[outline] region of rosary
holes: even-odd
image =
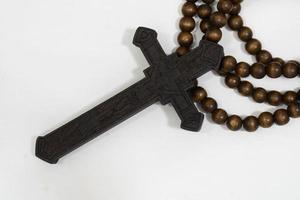
[[[162,105],[171,104],[181,120],[181,128],[190,131],[200,131],[205,115],[198,111],[196,105],[200,106],[204,112],[210,115],[213,121],[217,124],[227,126],[230,131],[237,131],[243,129],[249,132],[254,132],[259,128],[270,128],[275,124],[280,126],[288,124],[291,118],[300,118],[300,91],[287,91],[283,93],[276,91],[269,91],[260,87],[255,87],[252,83],[241,79],[251,76],[257,79],[261,79],[267,76],[274,79],[283,76],[287,78],[297,78],[300,73],[300,64],[296,61],[285,62],[282,58],[273,58],[270,52],[263,49],[260,41],[254,38],[252,30],[244,24],[240,14],[242,0],[218,0],[215,12],[215,0],[187,0],[182,7],[183,16],[179,25],[181,32],[178,36],[179,46],[175,53],[167,56],[157,39],[157,34],[154,30],[140,26],[136,31],[133,41],[134,45],[140,48],[151,67],[144,70],[145,78],[101,104],[54,131],[42,137],[38,137],[36,144],[36,156],[49,163],[54,164],[62,157],[141,111],[159,101]],[[221,109],[213,98],[209,97],[205,89],[198,86],[196,79],[211,70],[215,70],[220,76],[224,77],[226,85],[230,88],[235,89],[243,96],[250,97],[257,103],[267,103],[275,107],[286,105],[287,109],[277,109],[274,113],[264,112],[257,116],[249,116],[243,119],[236,115],[229,115],[225,110]],[[245,62],[239,62],[232,56],[224,56],[223,47],[218,44],[222,37],[221,29],[227,25],[232,30],[237,32],[239,39],[245,43],[245,50],[256,58],[256,63],[251,65]],[[196,18],[201,20],[200,29],[204,34],[199,46],[193,49],[191,48],[194,38],[192,32],[196,27]]]

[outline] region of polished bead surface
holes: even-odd
[[[190,32],[194,30],[195,26],[195,20],[191,17],[183,17],[180,21],[180,29],[185,32]]]
[[[180,46],[182,47],[178,47],[176,51],[176,52],[179,57],[184,55],[188,53],[189,52],[189,48],[187,47]]]
[[[256,101],[258,103],[264,103],[266,101],[267,97],[267,91],[265,89],[261,88],[255,88],[252,95],[255,102]]]
[[[239,84],[238,90],[242,95],[247,96],[251,96],[253,92],[253,88],[254,89],[252,84],[250,82],[246,81],[241,81],[240,86]]]
[[[266,64],[270,63],[272,61],[272,57],[271,53],[265,50],[261,50],[256,56],[257,61],[261,63]]]
[[[226,74],[234,70],[235,67],[237,63],[236,59],[232,56],[225,56],[222,60],[221,64],[220,69],[221,74]]]
[[[243,26],[243,22],[242,18],[238,15],[232,15],[228,20],[228,26],[233,30],[238,30],[242,28]]]
[[[226,111],[222,109],[216,109],[216,110],[212,112],[212,120],[217,124],[223,124],[227,121],[228,117],[228,115]]]
[[[266,66],[266,73],[268,77],[273,78],[277,78],[281,76],[282,74],[282,68],[280,63],[275,61],[274,61],[270,63]]]
[[[298,76],[298,65],[296,63],[292,62],[290,62],[286,63],[283,67],[283,75],[287,78],[294,78]]]
[[[229,130],[230,129],[232,131],[237,131],[241,129],[242,125],[242,120],[239,116],[235,115],[230,116],[227,120],[227,123],[226,124]]]
[[[233,4],[230,14],[232,15],[236,15],[240,13],[241,11],[241,5],[238,3],[233,3]]]
[[[296,103],[297,101],[297,93],[293,91],[286,91],[288,92],[284,93],[283,98],[283,102],[287,105],[291,104],[292,103]]]
[[[235,74],[239,76],[244,78],[249,76],[250,72],[250,65],[248,63],[244,62],[241,62],[237,64],[235,68]]]
[[[266,73],[265,69],[265,65],[261,63],[256,63],[252,65],[250,69],[250,72],[253,77],[257,79],[261,79],[265,77]]]
[[[277,110],[274,114],[274,120],[277,125],[281,126],[287,124],[290,120],[289,115],[287,110],[283,109],[281,109]]]
[[[273,57],[272,62],[278,62],[282,67],[285,63],[286,62],[282,59],[278,57],[275,58],[274,59]]]
[[[220,41],[222,37],[222,33],[220,29],[218,28],[212,27],[210,28],[206,31],[205,38],[210,41],[213,42],[217,43],[218,42]]]
[[[197,12],[199,17],[203,19],[206,18],[207,18],[211,15],[212,11],[212,10],[211,6],[210,6],[206,4],[203,4],[198,7],[198,11]]]
[[[201,21],[200,26],[200,30],[204,33],[208,32],[207,31],[211,26],[211,25],[208,19],[205,19]],[[221,34],[218,34],[222,36],[222,32]],[[218,41],[221,39],[220,37]]]
[[[236,75],[232,74],[228,74],[225,79],[225,84],[230,88],[237,88],[239,85],[241,80],[240,77],[239,77]]]
[[[190,2],[189,1],[185,3],[182,8],[182,12],[184,16],[187,16],[192,17],[196,15],[197,11],[197,6],[194,4],[196,3]]]
[[[247,52],[253,55],[255,55],[261,51],[262,46],[260,42],[256,39],[253,39],[249,40],[246,44],[246,48]]]
[[[261,113],[258,119],[259,121],[259,125],[264,128],[268,128],[272,126],[274,123],[273,114],[269,112],[264,112],[262,113]]]
[[[191,95],[194,102],[200,102],[206,98],[207,97],[207,93],[205,89],[201,87],[196,87],[191,90]]]
[[[250,116],[246,118],[243,121],[243,126],[245,130],[249,132],[253,132],[257,130],[259,126],[259,122],[257,118],[253,116]]]
[[[288,110],[287,108],[289,116],[293,118],[299,118],[300,116],[300,104],[295,103],[291,103],[288,107]]]
[[[202,108],[205,112],[210,113],[211,113],[215,110],[216,110],[218,106],[216,101],[212,98],[208,97],[201,101]]]
[[[193,35],[189,32],[181,32],[178,37],[178,43],[182,46],[186,47],[190,47],[193,42]]]
[[[245,42],[246,42],[252,39],[253,35],[253,34],[252,30],[248,27],[243,27],[238,31],[238,35],[241,40]]]
[[[269,104],[274,106],[278,106],[282,104],[282,97],[281,93],[280,93],[277,91],[272,91],[268,92],[267,96],[267,100]]]
[[[223,13],[219,12],[215,12],[210,16],[210,20],[213,26],[214,25],[216,27],[220,28],[225,26],[227,22],[226,16]]]
[[[223,1],[219,1],[217,5],[218,10],[223,13],[227,14],[231,12],[233,8],[233,5],[231,1],[229,0],[221,0]]]

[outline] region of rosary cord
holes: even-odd
[[[257,79],[261,79],[267,76],[271,78],[278,78],[282,75],[287,78],[294,78],[299,76],[300,70],[300,64],[296,61],[291,61],[285,62],[280,58],[273,58],[270,52],[262,48],[261,42],[257,39],[253,38],[253,33],[251,29],[244,25],[242,18],[239,14],[241,10],[241,4],[242,0],[219,0],[217,4],[217,11],[213,11],[213,4],[216,0],[203,0],[201,5],[197,5],[198,0],[187,0],[182,9],[183,17],[180,21],[179,25],[182,32],[178,36],[178,42],[180,46],[176,51],[179,56],[184,55],[190,51],[194,39],[192,33],[196,26],[195,19],[197,15],[201,20],[200,25],[200,29],[204,34],[204,39],[217,43],[221,40],[222,36],[221,28],[227,25],[231,30],[236,31],[241,41],[245,42],[245,49],[251,55],[255,56],[257,62],[251,65],[245,62],[237,62],[233,56],[225,56],[222,61],[219,72],[218,70],[219,75],[224,76],[226,85],[230,88],[235,89],[243,96],[252,97],[255,102],[260,103],[267,103],[274,106],[287,105],[287,109],[279,109],[273,113],[267,112],[260,113],[259,117],[249,116],[244,119],[237,115],[233,115],[229,116],[225,110],[218,108],[218,104],[214,99],[207,96],[207,92],[201,87],[196,87],[191,91],[191,95],[194,101],[200,104],[204,111],[211,114],[212,120],[216,123],[221,125],[226,124],[229,129],[233,131],[240,130],[243,126],[246,131],[253,132],[257,130],[260,126],[264,128],[269,128],[275,123],[278,125],[284,125],[288,123],[291,118],[296,118],[300,117],[300,107],[299,103],[300,97],[300,92],[288,91],[282,94],[278,91],[269,91],[260,87],[254,87],[252,83],[240,79],[251,76]]]

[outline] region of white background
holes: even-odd
[[[179,129],[180,122],[172,107],[156,104],[117,127],[67,156],[56,165],[50,165],[34,157],[35,140],[37,136],[46,134],[144,77],[142,72],[148,65],[140,51],[131,44],[135,28],[141,25],[156,29],[159,33],[159,39],[167,53],[171,53],[175,48],[182,1],[166,0],[155,0],[151,1],[137,0],[116,1],[106,0],[1,0],[0,6],[0,200],[7,200],[155,200],[265,200],[300,199],[300,120],[293,120],[285,127],[274,127],[251,134],[241,131],[237,133],[229,132],[223,127],[212,124],[207,118],[200,133],[191,133]],[[299,1],[250,0],[244,2],[242,15],[247,25],[253,28],[256,37],[262,41],[265,48],[272,51],[273,55],[289,59],[299,59],[300,29]],[[210,73],[199,79],[199,83],[207,89],[209,95],[217,99],[220,106],[229,112],[244,116],[258,113],[265,110],[274,111],[270,106],[257,104],[224,86],[222,78]],[[226,54],[235,55],[239,61],[253,62],[253,58],[246,55],[242,44],[237,39],[236,34],[225,29],[222,43],[225,47]],[[299,89],[299,79],[289,80],[283,79],[274,80],[266,79],[254,82],[256,86],[263,86],[269,89]],[[197,29],[197,39],[202,37]]]

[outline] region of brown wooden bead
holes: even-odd
[[[289,121],[290,120],[289,115],[287,111],[288,110],[282,109],[277,110],[274,114],[274,120],[277,125],[281,126],[287,124]]]
[[[270,63],[272,61],[272,57],[271,53],[265,50],[261,50],[256,56],[257,61],[261,63],[266,64]]]
[[[253,35],[253,34],[252,30],[248,27],[243,27],[238,31],[238,35],[241,40],[245,42],[246,42],[252,39]]]
[[[232,131],[237,131],[241,129],[242,125],[242,120],[239,116],[235,115],[230,116],[227,120],[227,123],[226,124],[228,128]]]
[[[207,18],[211,15],[212,11],[212,10],[211,6],[210,6],[206,4],[203,4],[198,7],[198,11],[197,12],[199,17],[203,19],[206,18]]]
[[[246,49],[249,54],[255,55],[261,51],[262,46],[260,42],[256,39],[253,39],[249,40],[246,44]]]
[[[288,107],[287,109],[288,111],[289,116],[292,118],[299,118],[300,116],[300,104],[295,103],[291,103]]]
[[[216,101],[212,98],[208,97],[201,101],[202,108],[205,112],[210,113],[211,113],[216,110],[218,106]]]
[[[196,87],[191,90],[191,95],[194,102],[199,102],[199,103],[207,97],[207,93],[205,89],[201,87]]]
[[[216,109],[216,110],[212,112],[212,120],[217,124],[224,124],[227,120],[228,118],[228,114],[222,109]]]
[[[244,78],[249,76],[250,72],[250,65],[248,63],[244,62],[241,62],[237,64],[235,68],[235,74],[239,76]]]
[[[228,74],[225,79],[225,84],[230,88],[237,88],[239,85],[241,80],[240,77],[239,77],[236,75],[232,74]]]
[[[294,78],[298,76],[298,65],[296,63],[292,62],[290,62],[286,63],[283,67],[283,75],[287,78]]]
[[[208,19],[205,19],[201,21],[200,26],[200,30],[204,33],[206,33],[211,26],[211,25]],[[222,33],[221,34],[222,36]]]
[[[236,59],[232,56],[227,56],[223,57],[220,68],[221,74],[226,74],[234,70],[235,67],[237,63]]]
[[[300,102],[300,89],[297,94],[297,101]]]
[[[256,101],[258,103],[264,103],[266,101],[267,97],[267,91],[265,89],[261,88],[255,88],[253,92],[252,96],[255,102]]]
[[[189,52],[189,48],[181,46],[182,47],[178,47],[176,51],[176,52],[179,57],[184,55],[188,53]]]
[[[264,128],[268,128],[272,126],[274,123],[273,114],[269,112],[264,112],[262,113],[261,113],[258,119],[259,121],[259,125]]]
[[[254,89],[252,84],[250,82],[246,81],[242,81],[239,86],[238,89],[238,90],[242,95],[247,96],[251,96],[253,92],[253,88]]]
[[[183,6],[182,8],[182,12],[184,16],[187,16],[192,17],[196,15],[197,11],[197,7],[195,3],[191,2],[186,2]]]
[[[253,132],[257,130],[259,126],[259,122],[257,118],[253,116],[250,116],[246,118],[243,121],[243,126],[245,130],[249,132]]]
[[[272,91],[268,92],[267,96],[267,100],[269,104],[274,106],[278,106],[282,104],[282,97],[281,93],[280,93],[277,91]]]
[[[261,79],[265,77],[266,73],[265,69],[265,65],[261,63],[257,63],[253,64],[250,68],[250,72],[253,77],[257,79]]]
[[[210,20],[213,26],[214,25],[216,27],[220,28],[225,26],[227,22],[226,16],[223,13],[219,12],[215,12],[210,16]]]
[[[184,32],[190,32],[194,30],[195,26],[195,20],[191,17],[183,17],[180,21],[180,29]]]
[[[282,70],[281,66],[279,62],[274,61],[270,63],[266,66],[266,74],[271,78],[277,78],[281,76],[282,74]]]
[[[190,47],[192,45],[193,41],[193,35],[189,32],[181,32],[178,37],[178,43],[182,46],[186,47]]]
[[[290,91],[286,92],[283,96],[283,102],[287,105],[291,104],[292,103],[296,103],[297,101],[297,93],[293,91]]]
[[[238,15],[232,15],[228,20],[228,26],[233,30],[240,30],[243,26],[243,22],[242,18]]]
[[[274,62],[278,62],[282,67],[285,63],[284,60],[280,58],[276,57],[275,59],[274,57],[272,61]]]
[[[232,9],[230,13],[232,15],[236,15],[240,13],[241,11],[241,5],[238,3],[233,3],[233,5]]]
[[[219,1],[217,5],[218,10],[223,13],[226,14],[230,13],[233,7],[233,5],[231,1],[229,0],[221,0],[223,1]]]
[[[220,29],[218,28],[216,28],[212,27],[208,29],[205,35],[205,38],[210,41],[213,42],[218,43],[221,39],[222,37],[222,33]]]

